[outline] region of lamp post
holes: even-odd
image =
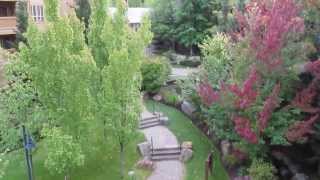
[[[135,172],[133,171],[129,171],[128,174],[130,178],[130,180],[135,180]]]
[[[23,124],[22,126],[22,130],[24,145],[26,161],[27,165],[28,177],[29,180],[34,180],[33,177],[33,171],[32,156],[31,151],[35,146],[35,145],[30,135],[27,135],[25,126]]]

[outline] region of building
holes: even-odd
[[[150,12],[150,8],[128,8],[127,14],[128,22],[131,28],[132,28],[136,30],[140,27],[141,24],[144,16],[149,14]],[[116,8],[109,8],[109,13],[110,13],[112,17],[116,11]]]
[[[34,21],[40,29],[43,29],[45,27],[44,8],[44,0],[28,0],[28,5],[29,15]],[[75,0],[59,0],[59,12],[61,16],[65,16],[71,13],[71,10],[72,12],[75,6],[74,1]]]
[[[17,21],[15,11],[16,4],[16,0],[5,0],[7,1],[0,0],[0,43],[1,47],[6,48],[8,48],[12,46],[15,39],[16,34],[17,30]]]

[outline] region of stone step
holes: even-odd
[[[151,160],[156,161],[171,160],[179,160],[180,158],[180,154],[176,155],[170,155],[156,156],[151,156]]]
[[[171,151],[178,150],[180,151],[181,147],[180,149],[180,146],[167,146],[169,147],[159,148],[154,148],[153,150],[154,152],[158,152],[165,151],[163,152],[167,151]]]
[[[159,122],[159,118],[154,118],[156,119],[142,120],[140,121],[140,125],[145,124],[156,122]]]
[[[144,124],[139,126],[140,129],[143,129],[152,127],[157,126],[162,124],[158,121],[156,122]]]
[[[152,114],[152,116],[146,117],[141,119],[141,121],[145,121],[160,118],[158,117],[163,117],[163,114],[161,113],[156,112],[156,114]]]
[[[154,151],[150,154],[153,156],[158,156],[173,155],[180,155],[181,153],[180,149],[170,149],[166,150],[158,151]]]

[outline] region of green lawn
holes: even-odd
[[[169,128],[177,137],[180,142],[185,141],[192,141],[193,145],[194,155],[191,161],[186,164],[187,171],[186,180],[204,180],[204,171],[205,161],[207,157],[209,152],[213,149],[214,151],[218,153],[218,152],[211,142],[208,139],[199,129],[192,124],[191,120],[187,118],[184,114],[177,110],[171,107],[158,103],[156,105],[156,111],[160,111],[170,118]],[[213,169],[214,175],[210,180],[229,180],[227,173],[223,167],[219,158],[219,154],[217,154],[215,159],[214,170]],[[148,101],[144,104],[146,104],[148,110],[152,111],[152,101]]]
[[[76,169],[71,173],[70,180],[119,180],[119,151],[109,142],[110,144],[106,150],[102,152],[97,152],[87,155],[85,166],[80,168]],[[8,155],[10,162],[9,166],[6,172],[6,176],[2,179],[7,180],[27,180],[26,167],[24,156],[24,151],[20,150],[19,151],[13,152]],[[35,180],[62,180],[64,179],[62,175],[50,175],[47,169],[45,169],[44,164],[45,155],[46,150],[42,143],[39,143],[38,148],[34,153],[33,160],[34,164],[34,168]],[[139,156],[136,150],[136,144],[143,141],[143,136],[142,134],[130,143],[127,149],[126,156],[127,160],[126,167],[126,172],[130,171],[139,158]],[[147,179],[146,178],[149,174],[149,172],[134,169],[137,175],[137,180]],[[127,176],[126,179],[130,179]]]

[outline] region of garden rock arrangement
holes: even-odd
[[[168,55],[167,55],[170,60],[172,64],[181,65],[191,67],[196,67],[200,65],[201,64],[201,60],[200,56],[188,56],[175,53],[171,52],[172,53],[168,53]]]

